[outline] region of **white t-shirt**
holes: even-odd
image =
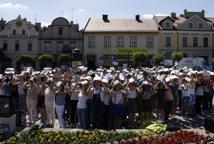
[[[45,93],[45,103],[55,103],[55,93],[51,90],[48,88],[46,88]]]
[[[137,96],[136,90],[132,91],[133,90],[128,89],[128,98],[131,99],[135,99]]]
[[[113,91],[112,96],[112,103],[115,104],[123,104],[123,95],[122,91],[117,91],[119,92]]]
[[[105,94],[104,92],[101,93],[101,97],[103,99],[103,102],[105,105],[109,105],[110,104],[110,96]],[[104,91],[104,90],[103,90]]]
[[[78,100],[77,107],[79,109],[83,109],[87,108],[87,103],[86,103],[89,98],[89,96],[85,96],[82,92],[83,91],[80,91],[78,96]]]

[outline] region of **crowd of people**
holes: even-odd
[[[100,67],[95,70],[87,70],[87,67],[82,66],[75,70],[62,72],[60,68],[56,68],[52,71],[44,72],[35,72],[31,73],[25,71],[19,74],[7,76],[0,76],[0,95],[9,96],[13,97],[13,105],[15,109],[23,112],[23,114],[29,116],[29,124],[34,124],[39,118],[45,127],[54,127],[55,119],[58,119],[60,128],[75,127],[86,129],[107,129],[124,128],[139,128],[135,123],[141,124],[156,119],[160,120],[164,123],[167,123],[169,119],[177,115],[186,116],[202,115],[211,111],[212,107],[212,102],[214,91],[214,83],[213,79],[214,73],[209,71],[196,71],[185,67],[181,68],[175,66],[171,68],[167,68],[159,66],[151,68],[144,68],[142,67],[129,69],[117,67],[104,68]]]

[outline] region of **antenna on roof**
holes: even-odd
[[[35,24],[37,21],[37,15],[35,15]]]
[[[72,15],[71,19],[73,22],[73,15],[74,9],[72,7]]]
[[[63,9],[61,12],[61,16],[63,17],[64,13]]]

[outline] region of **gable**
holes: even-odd
[[[174,20],[172,19],[173,18],[167,17],[161,21],[160,22],[160,26],[164,29],[173,29],[174,27],[173,26]]]
[[[210,30],[212,29],[212,25],[208,22],[200,17],[196,15],[195,15],[191,17],[182,23],[179,24],[177,28],[179,30],[189,30],[204,31]]]

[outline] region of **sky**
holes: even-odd
[[[134,18],[137,13],[142,17],[147,19],[152,17],[152,15],[168,15],[172,12],[176,12],[179,16],[185,8],[190,11],[201,11],[203,8],[207,17],[214,17],[214,0],[0,0],[0,16],[8,21],[17,18],[19,14],[25,18],[33,23],[37,22],[41,22],[43,26],[47,26],[57,17],[63,16],[69,20],[79,24],[80,28],[84,28],[89,18],[101,18],[103,14],[108,14],[110,18]]]

